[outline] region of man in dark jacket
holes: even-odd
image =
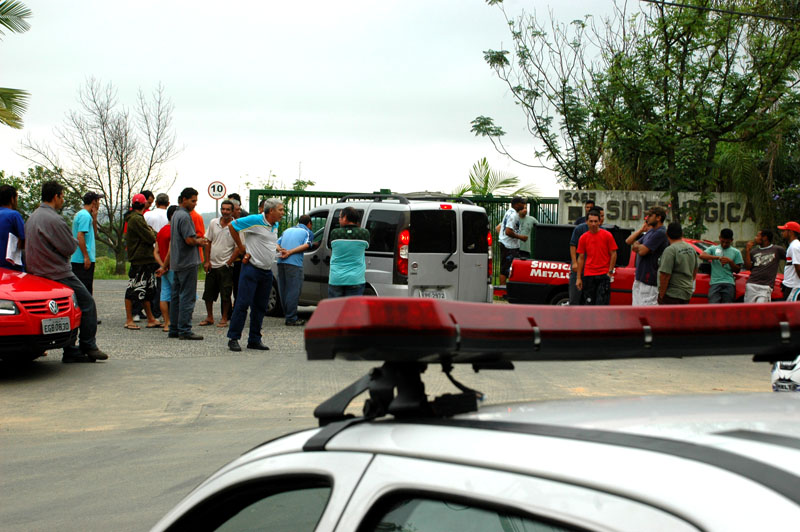
[[[133,304],[135,300],[141,302],[147,317],[147,328],[154,328],[161,327],[161,323],[156,320],[152,313],[151,304],[155,294],[157,285],[155,275],[158,265],[154,258],[153,252],[156,235],[143,218],[143,213],[147,200],[143,194],[136,194],[132,201],[131,211],[126,215],[127,231],[126,235],[128,258],[130,262],[129,281],[125,294],[126,321],[125,328],[133,330],[141,329],[133,320]]]
[[[105,360],[109,357],[96,346],[97,317],[95,302],[83,283],[72,272],[71,257],[77,247],[77,242],[63,217],[58,212],[64,205],[64,187],[56,181],[48,181],[43,184],[41,193],[42,203],[34,212],[25,225],[26,268],[29,273],[50,279],[65,285],[73,289],[82,313],[79,335],[79,347],[73,346],[65,347],[62,362],[94,362],[98,360]]]

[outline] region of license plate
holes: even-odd
[[[420,297],[428,298],[441,299],[446,299],[445,292],[440,290],[420,290]]]
[[[45,319],[41,322],[43,334],[53,334],[70,331],[70,321],[68,317],[57,318]]]
[[[797,384],[793,382],[789,381],[776,381],[773,386],[776,391],[788,391],[792,392],[797,391]]]

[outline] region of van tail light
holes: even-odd
[[[396,259],[396,266],[397,272],[404,276],[408,276],[408,253],[410,237],[409,230],[406,229],[401,232],[398,239],[398,244]]]
[[[487,275],[490,285],[492,280],[493,274],[493,255],[492,248],[493,240],[491,231],[487,231],[488,254]]]

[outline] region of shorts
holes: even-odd
[[[501,243],[499,243],[501,255],[501,263],[500,274],[507,277],[512,263],[514,259],[520,257],[520,252],[519,248],[507,248]]]
[[[771,295],[773,290],[772,286],[761,285],[753,283],[747,283],[745,291],[744,300],[745,303],[767,303],[771,302]]]
[[[159,266],[156,262],[151,264],[131,265],[129,271],[129,281],[125,293],[125,299],[133,301],[151,302],[155,295],[157,286],[155,273]]]
[[[202,299],[208,302],[213,302],[217,300],[217,297],[221,295],[223,300],[230,300],[233,288],[233,267],[223,266],[222,267],[210,269],[206,276],[205,284]]]
[[[658,304],[657,300],[658,298],[658,290],[657,286],[649,285],[635,279],[632,289],[632,306],[653,306]]]
[[[161,278],[161,286],[160,299],[161,301],[170,302],[172,298],[172,289],[174,274],[172,270],[168,270]]]
[[[786,301],[791,302],[795,302],[800,301],[800,287],[794,287],[796,288],[792,288],[789,294],[786,299]]]

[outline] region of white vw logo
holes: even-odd
[[[52,314],[57,314],[59,310],[58,305],[58,303],[54,300],[50,300],[48,304],[49,310],[50,310]]]

